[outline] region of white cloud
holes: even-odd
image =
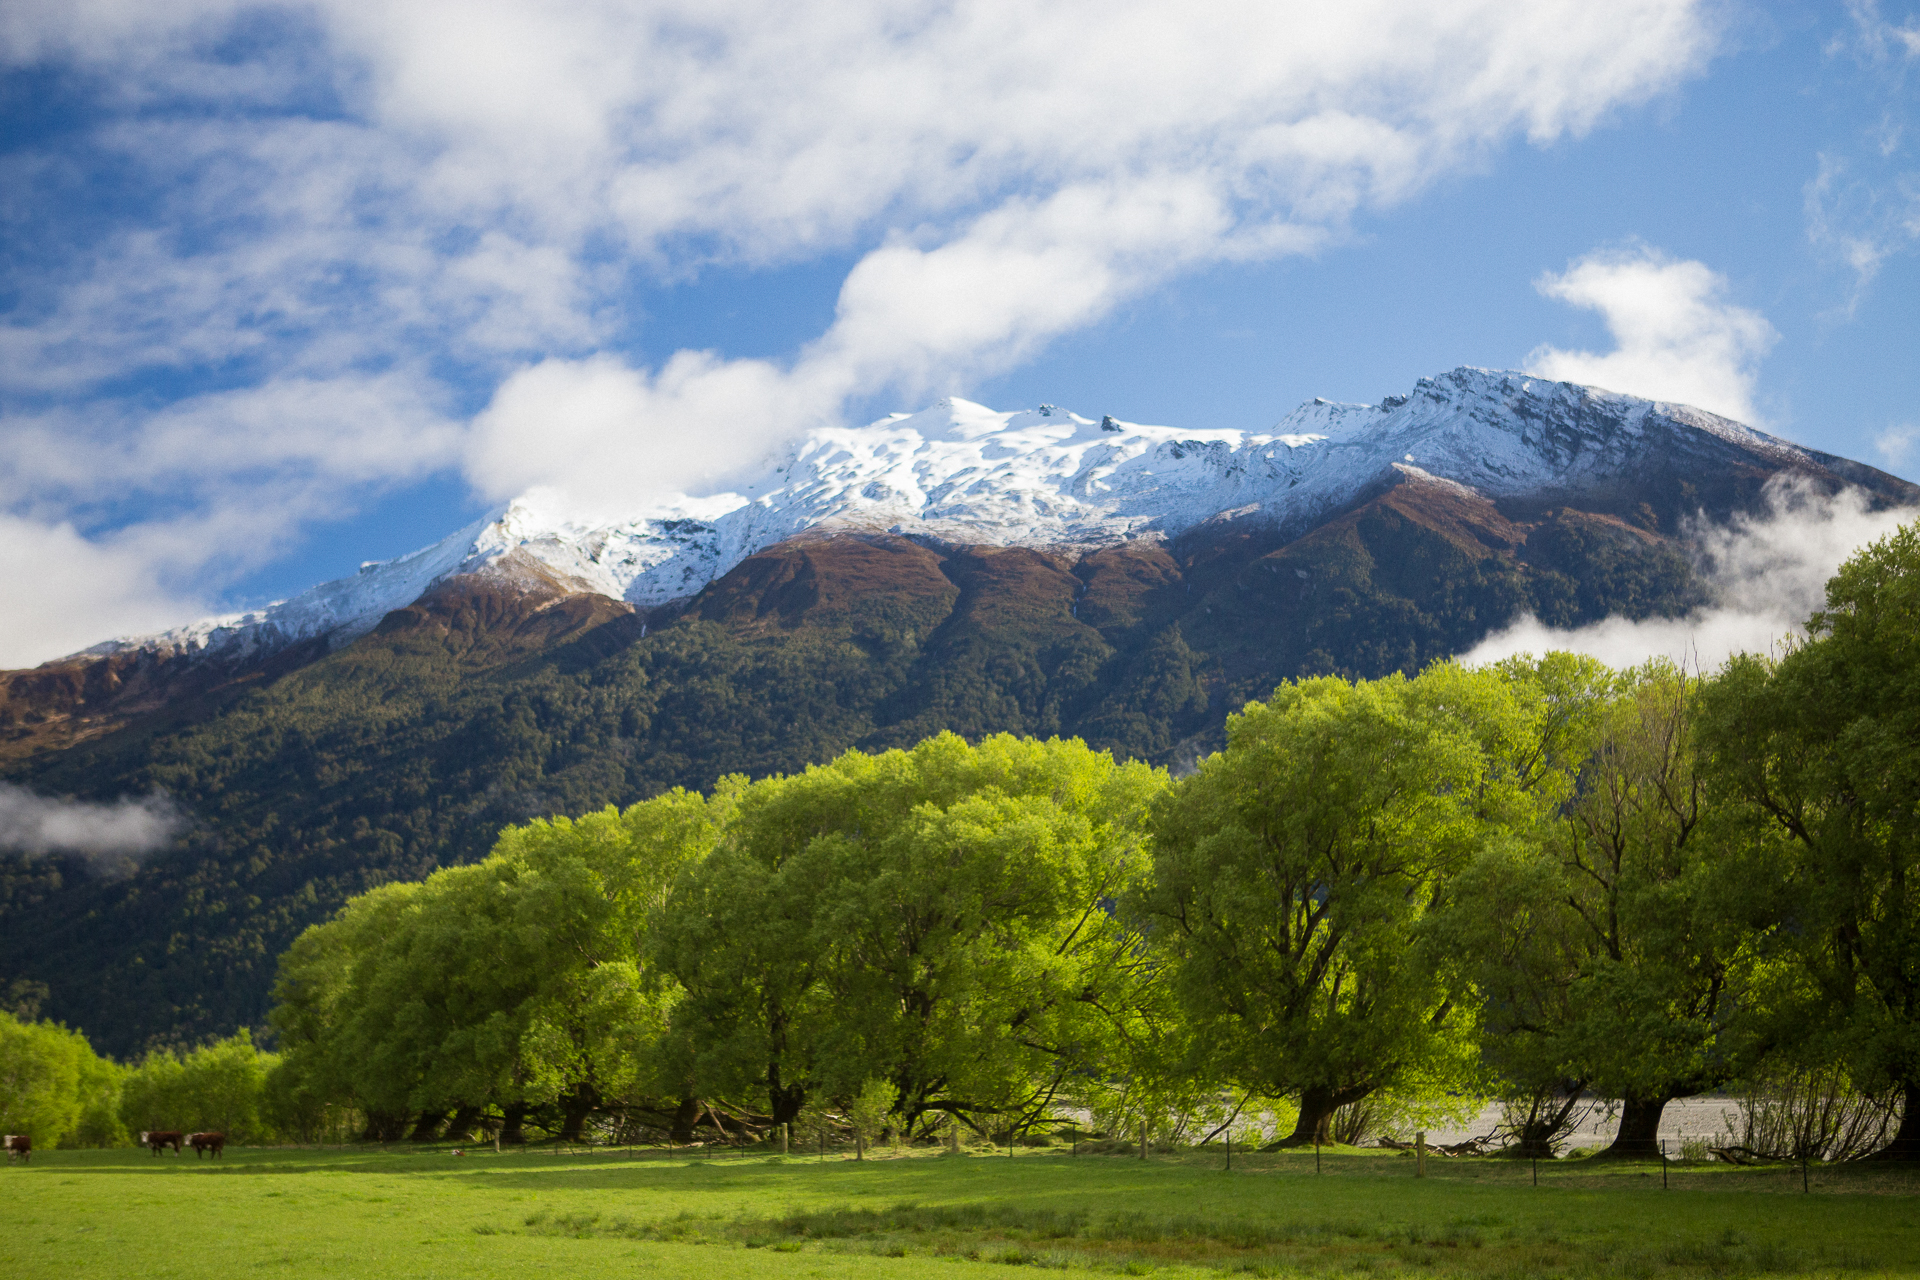
[[[69,852],[84,856],[99,870],[118,871],[168,846],[188,823],[171,800],[158,793],[138,798],[126,797],[104,804],[43,797],[17,784],[0,781],[0,848],[33,856]]]
[[[1886,261],[1920,241],[1920,173],[1888,173],[1886,163],[1898,153],[1897,130],[1889,123],[1886,128],[1894,137],[1893,146],[1882,142],[1873,172],[1865,177],[1853,176],[1854,164],[1830,153],[1819,155],[1816,175],[1803,188],[1803,203],[1808,239],[1820,252],[1844,264],[1854,275],[1854,287],[1846,309],[1850,315]]]
[[[346,518],[372,497],[442,468],[466,434],[432,402],[438,389],[416,375],[397,372],[373,376],[283,377],[248,387],[185,398],[157,410],[113,399],[12,417],[0,433],[0,576],[12,605],[0,619],[0,667],[26,666],[75,651],[106,638],[163,629],[209,611],[208,581],[223,582],[264,566],[286,550],[303,523]],[[114,523],[118,503],[138,502],[144,514]]]
[[[1904,25],[1896,25],[1883,17],[1877,0],[1848,0],[1847,10],[1854,23],[1853,46],[1868,61],[1898,61],[1908,59],[1920,60],[1920,19],[1910,18]],[[1845,41],[1837,41],[1836,45],[1845,45]]]
[[[1531,616],[1488,638],[1461,657],[1469,665],[1492,661],[1515,654],[1562,650],[1589,654],[1620,668],[1661,656],[1710,671],[1736,652],[1770,653],[1787,637],[1802,635],[1808,616],[1825,605],[1825,584],[1852,553],[1920,516],[1912,509],[1870,511],[1863,492],[1852,488],[1830,498],[1791,483],[1776,481],[1769,488],[1767,510],[1758,516],[1738,515],[1726,526],[1698,525],[1682,532],[1694,548],[1699,568],[1715,595],[1715,605],[1685,617],[1632,620],[1616,616],[1576,630],[1550,629]]]
[[[721,458],[836,413],[848,394],[937,388],[1010,366],[1172,275],[1210,263],[1291,253],[1341,236],[1355,212],[1386,207],[1485,160],[1516,135],[1541,143],[1581,133],[1697,73],[1716,41],[1704,0],[1512,0],[1217,3],[848,0],[781,5],[731,0],[544,0],[129,4],[119,0],[17,0],[0,12],[0,60],[61,67],[89,89],[109,120],[53,154],[15,154],[0,175],[11,226],[50,247],[13,283],[18,301],[0,332],[0,390],[17,422],[111,420],[65,441],[75,472],[117,473],[194,435],[176,417],[227,413],[211,403],[137,410],[115,387],[142,370],[221,378],[228,387],[355,387],[395,397],[388,411],[355,410],[380,430],[339,429],[315,448],[313,414],[251,419],[244,448],[207,450],[178,529],[222,527],[221,507],[247,506],[260,459],[289,493],[271,546],[375,472],[401,479],[460,464],[490,494],[545,482],[584,492],[646,492],[695,483]],[[721,262],[749,266],[855,254],[831,330],[776,363],[656,350],[645,357],[645,288]],[[227,557],[182,543],[180,575],[216,587]],[[73,497],[18,498],[49,528],[91,499],[68,480]],[[122,183],[133,213],[98,223],[100,183]],[[444,405],[493,397],[464,439]],[[614,454],[566,464],[553,441]]]
[[[1615,342],[1615,350],[1602,354],[1540,346],[1527,357],[1527,369],[1542,377],[1604,387],[1611,390],[1690,405],[1750,424],[1759,421],[1752,398],[1758,363],[1779,336],[1760,313],[1725,301],[1726,280],[1698,261],[1676,260],[1648,247],[1599,251],[1572,262],[1564,273],[1542,275],[1535,286],[1543,295],[1601,313]]]
[[[1914,445],[1920,441],[1920,427],[1913,424],[1897,424],[1890,427],[1873,438],[1876,450],[1890,467],[1897,467],[1906,463],[1913,454]]]
[[[1803,210],[1808,240],[1821,255],[1847,269],[1853,276],[1851,293],[1840,313],[1850,319],[1886,261],[1920,243],[1920,175],[1904,152],[1910,121],[1909,65],[1920,58],[1920,19],[1899,26],[1884,19],[1875,0],[1848,0],[1851,29],[1829,42],[1829,56],[1849,55],[1855,67],[1850,77],[1859,88],[1880,90],[1887,102],[1878,120],[1867,132],[1865,149],[1842,143],[1823,149],[1817,157],[1815,174],[1803,187]]]
[[[0,611],[0,665],[24,666],[75,651],[117,634],[141,634],[172,626],[202,610],[205,601],[168,592],[158,585],[155,562],[123,538],[89,540],[65,524],[48,524],[0,513],[0,582],[7,584],[7,608]]]
[[[558,489],[581,510],[611,517],[643,513],[663,495],[721,483],[731,469],[759,460],[759,454],[793,429],[829,411],[836,397],[763,361],[720,360],[710,353],[682,351],[655,373],[636,371],[613,357],[545,361],[509,377],[474,423],[468,465],[476,484],[494,493],[515,493],[534,486]],[[716,436],[724,435],[726,448],[716,448]]]

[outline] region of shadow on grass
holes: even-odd
[[[1551,1231],[1528,1230],[1498,1214],[1466,1215],[1432,1226],[1386,1224],[1355,1219],[1255,1222],[1129,1211],[1107,1213],[982,1204],[933,1206],[904,1202],[885,1209],[847,1206],[768,1217],[683,1214],[654,1222],[596,1213],[534,1211],[516,1223],[475,1228],[482,1234],[513,1232],[549,1237],[614,1238],[780,1251],[939,1259],[1138,1274],[1169,1265],[1269,1276],[1412,1271],[1442,1277],[1629,1276],[1649,1278],[1883,1271],[1878,1255],[1847,1245],[1794,1248],[1727,1230],[1714,1238],[1621,1247],[1608,1242],[1574,1241]]]

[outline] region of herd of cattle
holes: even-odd
[[[177,1156],[186,1145],[196,1150],[196,1157],[209,1154],[215,1157],[222,1157],[227,1135],[220,1132],[183,1133],[176,1131],[142,1131],[139,1136],[140,1145],[147,1147],[156,1156],[169,1146]],[[30,1161],[32,1146],[30,1135],[4,1135],[4,1147],[9,1163]]]
[[[227,1135],[220,1132],[201,1132],[188,1134],[177,1131],[142,1131],[139,1137],[140,1145],[147,1146],[156,1157],[166,1148],[171,1147],[176,1155],[180,1154],[183,1144],[194,1148],[197,1158],[208,1153],[216,1157],[222,1156]]]

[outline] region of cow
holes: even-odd
[[[197,1159],[207,1152],[217,1158],[222,1156],[226,1135],[221,1132],[200,1132],[187,1135],[186,1141],[196,1152]]]
[[[140,1135],[141,1144],[148,1147],[154,1156],[158,1156],[164,1148],[171,1146],[176,1155],[180,1154],[185,1135],[178,1131],[142,1131]]]
[[[4,1145],[9,1164],[17,1160],[24,1163],[30,1161],[31,1147],[31,1139],[29,1135],[10,1135],[4,1135]]]

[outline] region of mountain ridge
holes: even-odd
[[[596,522],[560,511],[557,495],[535,492],[515,499],[438,542],[252,612],[205,619],[160,633],[107,640],[55,662],[141,650],[161,654],[205,652],[240,658],[321,637],[338,648],[448,576],[485,571],[529,574],[543,584],[604,595],[643,610],[682,604],[756,551],[813,530],[887,532],[959,545],[1021,545],[1044,549],[1090,549],[1140,537],[1178,538],[1224,518],[1251,519],[1299,532],[1408,467],[1496,500],[1530,498],[1545,505],[1575,493],[1589,502],[1609,484],[1644,501],[1651,448],[1633,449],[1665,436],[1700,458],[1719,452],[1842,480],[1874,491],[1913,486],[1851,460],[1813,451],[1704,411],[1516,373],[1461,367],[1373,405],[1310,400],[1262,434],[1227,428],[1184,429],[1087,418],[1049,406],[1004,413],[952,397],[916,414],[896,413],[861,427],[816,427],[742,493],[690,497],[646,517]]]

